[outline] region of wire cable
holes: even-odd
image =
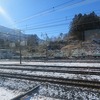
[[[56,6],[48,9],[46,10],[33,15],[23,19],[19,21],[16,21],[16,24],[29,20],[35,17],[36,17],[48,14],[49,13],[51,13],[62,9],[63,8],[64,8],[78,4],[84,2],[86,0],[82,0],[75,3],[73,3],[61,8],[60,6],[62,6],[68,3],[72,2],[72,0],[70,0],[62,4]],[[59,9],[59,7],[60,7],[60,8]]]

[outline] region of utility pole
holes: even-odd
[[[48,60],[48,45],[46,43],[46,60]]]
[[[45,36],[46,34],[46,60],[48,60],[48,42],[47,37],[48,37],[46,32]]]
[[[21,45],[21,29],[19,32],[19,46],[20,58],[20,64],[22,64],[22,55],[21,48],[22,50]]]

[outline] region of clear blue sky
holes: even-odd
[[[73,18],[75,14],[82,13],[88,13],[94,11],[99,15],[100,15],[100,0],[0,0],[0,25],[1,25],[12,28],[17,28],[22,30],[27,34],[37,34],[40,38],[41,36],[41,34],[45,34],[46,32],[51,38],[51,36],[55,36],[62,32],[63,33],[67,33],[69,29],[69,23],[70,23],[72,18]],[[82,1],[84,2],[81,2]]]

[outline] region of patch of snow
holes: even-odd
[[[62,73],[54,72],[48,72],[34,71],[26,71],[18,70],[14,70],[6,69],[8,70],[4,69],[6,70],[0,69],[0,72],[6,72],[20,74],[33,75],[43,76],[47,76],[56,77],[60,78],[59,77],[71,79],[83,79],[92,80],[96,80],[100,81],[100,76],[98,75],[89,75],[75,74]]]
[[[1,78],[0,76],[0,100],[9,100],[19,95],[28,91],[38,84],[38,82],[36,82],[25,80],[16,79],[6,78]]]
[[[51,97],[56,96],[63,97],[64,95],[67,99],[65,100],[73,100],[74,97],[74,100],[92,100],[92,99],[96,100],[100,100],[100,93],[97,93],[89,91],[85,91],[79,88],[77,88],[75,89],[74,87],[68,88],[69,87],[65,88],[65,87],[63,88],[59,86],[58,87],[51,85],[53,86],[42,86],[40,92],[40,97],[38,97],[38,100],[57,100]],[[0,94],[0,100],[9,100],[14,97],[20,93],[25,92],[37,84],[37,82],[33,82],[25,80],[16,79],[6,78],[0,78],[0,91],[4,91],[1,93]],[[36,75],[45,76],[60,77],[72,79],[81,79],[96,80],[100,81],[100,76],[98,75],[89,75],[73,74],[64,73],[50,72],[46,72],[34,71],[30,71],[14,70],[7,69],[3,70],[5,69],[0,69],[0,73],[1,72],[18,73],[19,74]],[[51,65],[60,66],[83,66],[88,67],[86,66],[94,67],[92,66],[96,67],[100,67],[100,63],[55,63],[39,62],[28,62],[30,63],[23,62],[23,64],[32,65],[49,65],[53,66]],[[35,100],[32,96],[31,100]],[[9,62],[10,65],[12,63],[10,62]],[[7,64],[9,63],[8,62],[6,63]],[[44,96],[47,95],[47,97]],[[59,100],[61,99],[56,99]],[[14,62],[13,63],[14,65]],[[15,63],[16,65],[16,62]],[[17,63],[18,65],[18,62]],[[47,94],[48,93],[50,94]],[[49,97],[51,98],[48,98]]]
[[[20,94],[15,92],[14,92],[10,90],[6,89],[2,87],[0,87],[0,100],[9,100],[17,96],[18,95]]]
[[[10,90],[19,91],[21,93],[25,92],[34,87],[35,86],[37,86],[35,85],[39,83],[37,82],[25,80],[16,79],[8,78],[0,78],[0,87],[4,87],[9,89]]]
[[[77,86],[77,88],[72,86],[67,87],[69,86],[64,86],[54,85],[54,87],[51,83],[51,85],[49,84],[45,84],[47,85],[42,85],[40,90],[39,95],[43,95],[49,97],[55,98],[59,98],[61,100],[100,100],[100,91],[96,92],[98,91],[94,91],[92,90],[91,92],[91,89],[78,88]]]
[[[29,100],[62,100],[60,99],[59,99],[48,97],[43,96],[39,95],[37,96],[31,97],[31,99]]]
[[[75,63],[71,62],[69,63],[67,62],[22,62],[22,65],[49,65],[53,66],[51,65],[60,66],[70,66],[68,67],[73,66],[81,66],[88,67],[86,66],[95,67],[100,67],[100,63],[81,63],[75,62],[77,63],[73,62]],[[17,64],[18,66],[19,62],[17,61],[1,61],[0,64]]]

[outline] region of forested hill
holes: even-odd
[[[69,35],[73,36],[77,39],[79,40],[83,40],[83,35],[84,31],[88,30],[99,29],[100,29],[100,15],[99,17],[96,13],[95,15],[95,12],[93,12],[89,14],[84,14],[84,15],[80,13],[77,15],[75,15],[70,25],[69,34]]]

